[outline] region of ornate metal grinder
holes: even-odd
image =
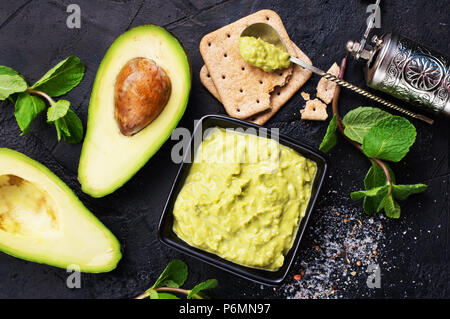
[[[368,86],[387,93],[411,104],[422,110],[445,114],[450,116],[450,58],[443,55],[423,45],[395,33],[387,33],[379,38],[375,35],[372,39],[372,45],[366,45],[366,40],[373,26],[373,20],[370,21],[361,42],[347,41],[346,49],[356,60],[361,59],[366,60],[365,77]],[[377,0],[376,7],[378,11],[380,0]]]

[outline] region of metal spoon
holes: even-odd
[[[357,93],[395,110],[409,116],[423,121],[429,124],[433,124],[433,120],[423,115],[415,113],[406,109],[381,98],[344,80],[340,79],[335,76],[292,56],[289,57],[291,62],[311,71],[323,77]],[[260,38],[263,40],[272,44],[284,51],[287,52],[287,50],[277,31],[271,26],[265,23],[256,23],[250,25],[243,30],[240,37],[244,36]]]

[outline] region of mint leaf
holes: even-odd
[[[211,289],[217,287],[218,283],[216,279],[211,279],[196,285],[189,293],[187,297],[187,299],[191,299],[200,292],[204,290]]]
[[[55,125],[59,126],[60,129],[65,142],[72,144],[79,144],[82,140],[84,135],[84,131],[82,123],[78,116],[69,108],[65,116],[61,118],[56,121]]]
[[[149,295],[150,299],[159,299],[159,295],[158,292],[153,289],[150,289],[149,291]]]
[[[31,87],[33,89],[43,91],[52,97],[58,97],[68,92],[80,83],[84,75],[85,67],[78,57],[75,56],[71,56],[62,61],[50,70],[39,80]]]
[[[27,93],[19,93],[16,100],[15,105],[15,110],[14,114],[17,122],[22,132],[22,135],[27,133],[29,130],[31,122],[44,110],[46,106],[44,101],[40,98],[36,96],[33,96]]]
[[[352,110],[345,115],[342,121],[344,125],[344,134],[352,140],[362,144],[364,137],[371,128],[382,119],[392,115],[378,108],[368,107],[359,107]]]
[[[364,185],[366,189],[368,189],[380,186],[387,184],[387,181],[386,176],[382,168],[376,162],[372,161],[371,162],[372,166],[371,167],[366,175],[365,179],[364,180]],[[394,184],[396,180],[394,173],[388,164],[384,163],[387,167],[392,181]]]
[[[387,194],[383,199],[377,211],[381,211],[381,209],[384,209],[386,216],[390,218],[399,218],[401,210],[399,204],[393,199],[392,194]]]
[[[83,126],[81,121],[79,118],[69,107],[70,101],[60,100],[58,102],[53,104],[47,111],[47,121],[50,123],[54,122],[57,132],[58,141],[60,141],[62,137],[67,142],[72,144],[76,144],[81,142],[83,138],[84,132]]]
[[[319,150],[323,152],[327,152],[331,150],[335,145],[337,141],[337,137],[335,133],[335,132],[337,128],[337,116],[335,115],[334,114],[327,128],[326,134],[325,135],[319,147]]]
[[[62,137],[68,134],[70,135],[66,122],[62,119],[58,119],[54,122],[57,133],[57,138],[58,142],[60,141]]]
[[[418,193],[422,192],[426,190],[428,186],[424,184],[415,184],[413,185],[393,185],[392,188],[392,194],[394,198],[400,201],[407,199],[409,196]]]
[[[384,194],[388,191],[389,185],[386,185],[382,186],[363,191],[356,191],[351,193],[350,195],[353,200],[358,200],[363,198],[364,197],[375,197],[381,195],[379,194]]]
[[[59,100],[59,101],[53,104],[47,111],[47,121],[49,122],[53,122],[65,116],[69,110],[70,102],[65,100]]]
[[[27,84],[23,77],[16,71],[8,67],[4,66],[0,66],[0,100],[4,100],[8,98],[12,94],[25,91],[27,88]]]
[[[9,67],[0,65],[0,75],[18,75],[19,73],[13,69]]]
[[[364,138],[362,148],[365,155],[371,158],[376,158],[383,159],[395,162],[399,161],[408,153],[409,149],[414,142],[416,137],[416,129],[409,121],[402,117],[398,116],[390,116],[381,120],[372,127],[367,133]]]
[[[186,280],[188,275],[188,269],[186,264],[180,260],[176,259],[171,261],[162,273],[153,286],[152,289],[155,289],[161,287],[163,282],[167,282],[167,280],[171,280],[179,286],[182,286]]]
[[[387,184],[386,176],[382,168],[375,162],[371,161],[372,165],[369,170],[364,180],[364,185],[366,190],[377,187],[382,186]],[[366,213],[371,214],[376,213],[379,206],[383,198],[384,194],[382,194],[372,197],[365,197],[363,203],[363,208]],[[395,177],[394,173],[390,167],[385,163],[388,169],[391,179],[395,184]]]
[[[161,287],[165,287],[178,288],[181,286],[177,284],[177,283],[172,280],[167,280],[163,281],[160,285]]]
[[[159,292],[158,295],[159,299],[181,299],[176,296],[172,294],[168,293]]]

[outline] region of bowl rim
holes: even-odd
[[[285,279],[293,264],[309,219],[321,190],[328,167],[327,161],[323,153],[302,142],[293,139],[281,133],[277,134],[279,143],[286,146],[303,155],[307,155],[314,158],[318,168],[313,183],[314,192],[312,192],[305,214],[299,224],[296,236],[291,247],[285,257],[283,265],[276,271],[272,271],[254,268],[242,265],[232,262],[214,254],[190,245],[178,237],[172,229],[173,223],[170,219],[173,215],[173,206],[179,193],[190,170],[192,163],[186,163],[187,156],[193,156],[198,145],[194,145],[194,137],[199,133],[199,129],[202,129],[202,136],[205,129],[212,127],[217,127],[226,129],[231,127],[252,128],[258,129],[263,128],[269,130],[268,138],[273,137],[269,128],[237,119],[222,115],[204,115],[196,124],[189,142],[186,153],[183,157],[163,209],[158,226],[158,238],[162,243],[183,253],[216,267],[257,283],[272,286],[279,286]],[[222,124],[226,123],[231,126],[215,125],[205,125],[205,123],[214,122]],[[169,236],[166,232],[170,232]]]

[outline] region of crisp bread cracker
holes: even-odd
[[[200,80],[201,82],[205,87],[218,101],[222,103],[220,97],[220,96],[213,82],[209,73],[209,71],[205,64],[203,65],[200,71]]]
[[[305,101],[311,100],[310,99],[310,94],[306,92],[302,92],[300,93],[302,97]]]
[[[337,84],[322,77],[319,82],[316,89],[318,93],[315,95],[327,104],[329,104],[332,100],[334,96],[335,89]],[[339,73],[340,69],[337,63],[335,62],[330,68],[327,72],[337,77]]]
[[[256,124],[262,125],[268,121],[310,78],[312,73],[309,71],[298,66],[294,66],[293,72],[287,84],[282,87],[276,87],[274,91],[271,94],[271,108],[261,114],[257,114],[248,120]],[[201,68],[200,75],[200,80],[207,90],[217,99],[221,102],[220,96],[212,80],[206,65]],[[296,53],[294,56],[310,64],[312,63],[305,53],[293,43],[292,44]]]
[[[323,102],[316,98],[317,99],[310,100],[306,102],[305,108],[300,111],[302,120],[310,120],[323,121],[327,119],[328,118],[327,109],[327,105],[323,103]]]
[[[293,55],[295,54],[288,35],[279,16],[273,10],[261,10],[206,35],[202,39],[200,43],[200,52],[225,109],[230,116],[241,119],[246,119],[256,114],[267,110],[271,108],[270,93],[278,86],[283,86],[293,71],[293,65],[286,69],[273,72],[266,72],[247,63],[240,55],[238,46],[240,34],[249,25],[255,23],[266,23],[270,25],[277,31],[285,45],[288,52]]]

